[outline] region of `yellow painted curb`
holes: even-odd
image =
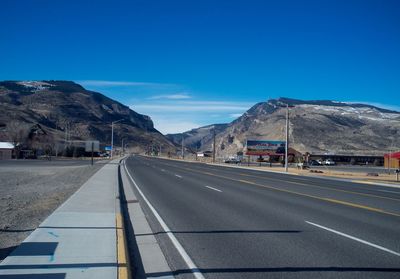
[[[124,227],[123,222],[123,218],[121,214],[122,213],[117,213],[116,218],[116,225],[117,247],[117,251],[118,273],[118,279],[129,279],[131,278],[129,262],[128,257],[127,241],[126,240]]]

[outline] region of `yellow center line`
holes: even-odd
[[[205,174],[226,179],[233,181],[235,181],[253,185],[278,191],[283,192],[289,193],[301,196],[307,197],[332,203],[344,205],[348,206],[362,209],[381,213],[384,214],[393,216],[400,217],[400,214],[398,214],[380,209],[363,205],[347,202],[339,200],[321,197],[316,196],[285,189],[273,187],[274,186],[269,186],[261,184],[246,180],[236,179],[220,175],[217,175],[209,172],[197,171],[194,170],[189,168],[182,168],[187,170]]]
[[[396,201],[400,201],[400,199],[387,197],[371,194],[356,192],[348,190],[339,189],[333,188],[329,188],[322,186],[306,184],[307,183],[296,182],[288,180],[284,182],[295,184],[308,187],[312,187],[330,191],[333,191],[346,193],[363,196],[378,198],[383,199]],[[277,181],[281,182],[281,180],[280,179],[272,178],[268,177],[268,178],[262,176],[246,174],[239,173],[239,175],[248,177],[252,177]],[[358,183],[358,181],[351,181],[354,182]],[[366,183],[368,182],[360,182],[362,183]],[[367,184],[372,184],[374,183],[369,183]],[[207,174],[209,173],[208,171]]]
[[[357,204],[352,203],[338,200],[335,199],[325,198],[326,201],[337,203],[350,206],[364,209],[379,212],[381,212],[388,213],[384,211],[384,210],[371,207]],[[400,216],[400,215],[394,214],[396,216]]]
[[[288,181],[286,182],[300,185],[308,187],[320,188],[321,189],[334,191],[339,192],[349,193],[351,194],[364,196],[378,198],[383,199],[396,201],[400,201],[400,199],[393,198],[387,197],[371,194],[356,192],[347,190],[330,188],[324,187],[325,186],[312,185],[299,182],[294,182]],[[273,179],[271,180],[279,181],[281,181],[277,179]]]

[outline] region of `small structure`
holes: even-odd
[[[250,162],[250,156],[255,156],[259,157],[255,160],[258,162],[270,162],[268,163],[277,162],[281,162],[283,165],[285,161],[285,155],[286,141],[261,140],[247,140],[245,147],[245,155],[247,155]],[[302,155],[294,149],[290,147],[288,149],[288,161],[289,163],[294,161],[295,157]]]
[[[12,159],[12,152],[14,148],[14,145],[12,143],[8,142],[0,142],[0,160],[3,160]]]
[[[212,157],[212,151],[205,151],[203,152],[197,152],[197,157]]]
[[[384,157],[381,155],[366,155],[358,154],[360,155],[354,154],[334,154],[314,153],[308,153],[308,161],[317,160],[325,161],[329,159],[333,161],[338,164],[353,165],[369,165],[382,166],[384,163]]]
[[[397,152],[393,153],[389,153],[384,155],[384,166],[385,168],[389,168],[400,169],[400,152]]]

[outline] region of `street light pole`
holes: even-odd
[[[125,119],[119,119],[121,120],[114,121],[110,124],[112,124],[111,127],[112,125],[111,138],[111,148],[110,157],[112,160],[113,156],[113,145],[114,141],[113,139],[114,131],[114,127],[113,127],[115,123],[117,123],[122,121]]]
[[[181,155],[182,159],[184,159],[184,135],[182,132],[182,140]]]
[[[216,136],[215,127],[214,125],[213,134],[213,163],[215,163],[216,147]]]
[[[288,155],[289,137],[289,107],[287,103],[286,110],[286,139],[285,156],[285,172],[288,172]]]

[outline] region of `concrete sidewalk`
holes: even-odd
[[[110,162],[93,175],[83,186],[45,220],[24,242],[5,259],[0,264],[0,279],[33,279],[37,278],[48,279],[88,278],[105,279],[118,278],[118,274],[121,263],[118,259],[117,242],[118,242],[116,221],[120,208],[120,204],[118,198],[118,168],[120,159]]]

